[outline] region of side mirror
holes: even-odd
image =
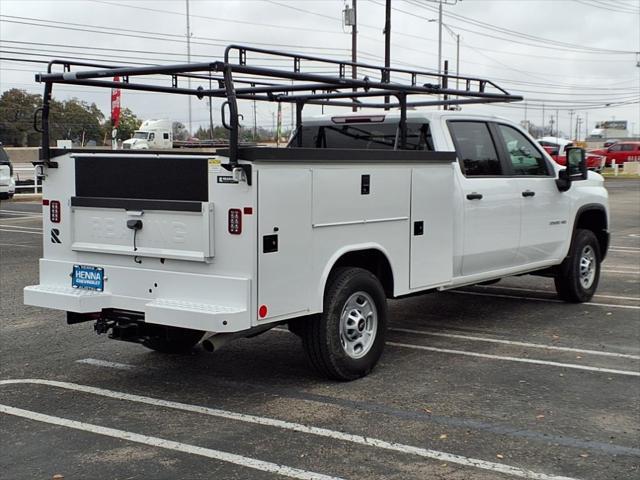
[[[588,171],[586,161],[585,150],[578,147],[568,147],[565,149],[566,155],[566,168],[565,168],[559,172],[558,179],[556,179],[556,184],[559,191],[565,191],[569,190],[573,181],[587,180]]]
[[[585,150],[578,147],[568,147],[566,150],[566,156],[567,160],[566,167],[572,180],[573,181],[582,180],[586,180],[588,173]]]

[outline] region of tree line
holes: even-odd
[[[73,98],[61,101],[52,99],[49,120],[50,138],[53,146],[57,140],[71,140],[78,145],[111,145],[112,122],[95,104]],[[26,90],[14,88],[0,94],[0,142],[6,146],[40,146],[42,136],[34,129],[34,114],[42,105],[42,94],[29,94]],[[122,108],[118,130],[118,138],[123,140],[131,138],[142,122],[129,108]],[[241,142],[259,142],[274,141],[274,132],[263,128],[258,128],[255,132],[250,128],[241,128],[240,133]],[[213,128],[198,127],[194,137],[201,140],[228,140],[228,131],[221,126],[213,126]],[[173,122],[174,140],[185,140],[192,139],[191,134],[181,122]]]
[[[110,144],[111,140],[112,123],[95,104],[74,98],[61,101],[52,99],[49,119],[50,137],[54,143],[57,139],[66,139],[82,145],[93,144],[99,145]],[[4,145],[19,146],[40,146],[41,136],[34,128],[34,115],[37,109],[42,106],[42,95],[28,93],[24,90],[15,88],[3,92],[0,98],[0,140]],[[130,109],[125,108],[121,111],[118,137],[125,139],[130,138],[142,122]]]

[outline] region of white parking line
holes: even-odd
[[[0,228],[0,231],[4,232],[15,233],[25,233],[38,235],[42,236],[42,232],[37,232],[26,230],[12,230],[8,229]]]
[[[550,350],[561,351],[593,355],[640,360],[640,355],[636,355],[613,352],[607,352],[549,345],[524,342],[482,337],[464,335],[430,331],[408,329],[402,328],[389,328],[390,331],[394,331],[428,336],[432,336],[484,342],[518,346],[529,348],[536,348]]]
[[[471,458],[460,455],[428,449],[357,435],[265,417],[245,414],[159,399],[66,382],[38,379],[12,379],[0,381],[0,385],[15,384],[37,384],[50,386],[117,399],[206,415],[221,418],[304,433],[365,446],[378,448],[456,464],[501,473],[531,480],[577,480],[568,477],[546,474],[508,465]]]
[[[10,215],[17,216],[27,216],[37,218],[41,218],[43,214],[39,214],[35,212],[31,212],[25,211],[26,212],[11,210],[0,209],[0,214]]]
[[[84,359],[76,360],[76,363],[89,364],[89,365],[100,366],[124,370],[131,370],[136,368],[135,366],[128,364],[113,362],[102,360],[90,358],[86,358]]]
[[[617,274],[630,275],[640,275],[640,271],[624,270],[603,270],[605,269],[601,270],[603,273]]]
[[[640,247],[626,246],[611,246],[610,249],[626,249],[640,251]]]
[[[40,227],[31,227],[20,225],[19,225],[0,224],[0,228],[19,229],[31,230],[36,231],[42,232],[43,229]]]
[[[0,243],[0,246],[10,246],[14,247],[33,248],[37,248],[40,246],[38,245],[26,245],[7,243]]]
[[[292,478],[307,480],[339,480],[339,477],[334,477],[264,461],[238,455],[222,451],[197,446],[122,430],[62,418],[0,404],[0,412],[36,421],[111,437],[145,445],[196,455],[235,464],[253,469],[277,474]]]
[[[552,290],[531,289],[518,287],[504,286],[489,285],[485,286],[481,285],[474,285],[474,288],[491,289],[509,290],[529,292],[535,293],[556,294],[556,292]],[[618,296],[601,294],[597,294],[593,297],[604,298],[626,300],[640,301],[640,297],[636,297]]]
[[[563,301],[556,299],[531,297],[497,294],[481,292],[476,292],[457,290],[448,290],[445,292],[449,293],[467,295],[483,296],[500,298],[513,299],[536,301],[540,302],[559,303],[567,303]],[[640,310],[640,306],[620,305],[591,302],[587,302],[579,305],[599,306],[609,308],[616,308]]]
[[[629,376],[640,376],[640,371],[634,371],[620,370],[588,366],[541,360],[534,359],[495,355],[476,352],[448,349],[418,345],[394,342],[386,342],[387,345],[406,348],[444,353],[461,355],[500,360],[525,363],[552,366],[565,368],[582,370]]]

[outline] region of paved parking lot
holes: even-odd
[[[608,179],[612,210],[612,248],[604,265],[599,292],[590,304],[572,305],[556,301],[552,280],[528,276],[503,280],[498,284],[393,301],[390,310],[391,325],[386,352],[376,370],[368,377],[351,383],[329,382],[317,377],[307,367],[298,338],[282,329],[231,344],[213,355],[198,348],[188,356],[168,356],[93,334],[90,323],[67,327],[63,313],[22,306],[22,287],[37,282],[37,263],[43,242],[38,204],[3,202],[0,206],[0,405],[0,479],[48,479],[59,473],[66,479],[253,479],[292,478],[487,479],[640,479],[640,181]]]

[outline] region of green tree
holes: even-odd
[[[177,121],[172,122],[173,137],[175,141],[184,141],[188,140],[191,136],[185,125]]]
[[[33,127],[33,118],[36,109],[40,107],[42,103],[42,99],[41,95],[28,93],[24,90],[14,88],[3,92],[0,98],[0,140],[4,145],[25,146],[37,146],[40,141],[40,137]]]
[[[76,98],[60,102],[53,99],[51,104],[50,125],[50,140],[54,142],[59,139],[70,139],[76,143],[85,144],[92,139],[97,143],[103,141],[102,132],[103,132],[102,123],[104,119],[104,115],[94,103],[89,104]]]
[[[120,116],[117,137],[123,140],[126,140],[133,137],[134,132],[139,129],[142,122],[129,108],[125,108],[121,111]],[[112,133],[112,123],[110,118],[104,123],[102,137],[108,145],[110,141]]]

